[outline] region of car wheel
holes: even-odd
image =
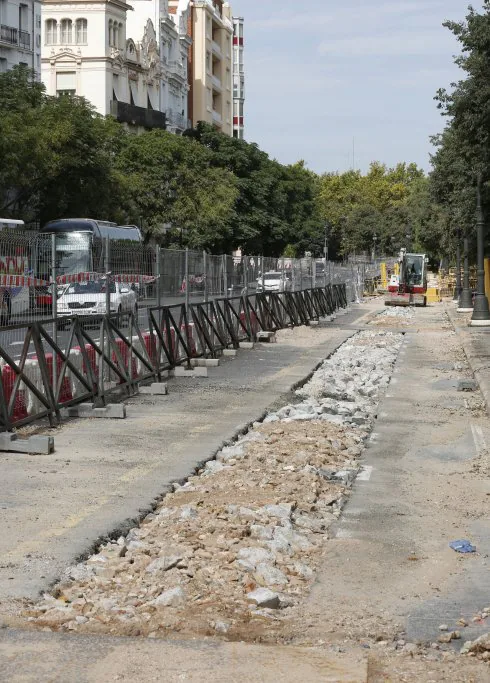
[[[6,293],[4,293],[1,303],[0,308],[0,325],[4,326],[9,324],[11,316],[11,305],[10,296]]]

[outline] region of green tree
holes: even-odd
[[[154,130],[138,136],[128,135],[124,138],[115,162],[123,180],[129,203],[128,214],[133,221],[142,219],[147,233],[161,240],[167,228],[171,226],[171,243],[194,248],[206,248],[219,250],[229,245],[237,193],[235,176],[228,170],[213,166],[211,153],[195,141],[158,130]]]

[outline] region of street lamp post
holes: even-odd
[[[460,242],[461,238],[461,231],[459,227],[456,232],[456,279],[454,295],[453,299],[456,304],[459,300],[461,293],[461,246]]]
[[[490,312],[487,298],[485,294],[484,250],[484,218],[481,199],[481,190],[482,178],[480,173],[478,178],[477,189],[477,292],[475,296],[471,326],[490,326]]]
[[[469,250],[469,243],[467,234],[465,230],[463,241],[463,287],[461,292],[457,312],[472,312],[473,310],[472,296],[469,281],[469,260],[468,256]]]
[[[373,264],[375,261],[376,253],[376,249],[377,235],[378,234],[374,233],[373,238],[372,258],[372,260]]]

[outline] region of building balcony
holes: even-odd
[[[221,58],[222,54],[222,52],[221,48],[219,44],[213,40],[212,43],[212,49],[213,53]]]
[[[220,91],[221,93],[222,88],[222,84],[220,78],[219,78],[213,74],[211,77],[211,79],[213,86],[214,89]]]
[[[9,45],[14,46],[18,46],[18,29],[5,25],[0,25],[0,43]]]
[[[17,28],[5,25],[0,25],[0,43],[3,46],[7,46],[18,47],[22,49],[31,50],[31,37],[29,32],[18,30]]]
[[[176,61],[169,61],[167,66],[170,73],[176,75],[185,80],[187,77],[187,71],[184,65]]]
[[[115,117],[119,122],[148,129],[158,128],[159,129],[166,129],[166,113],[155,110],[137,106],[115,100],[111,100],[110,105],[110,109],[111,115]]]
[[[181,114],[176,112],[169,108],[166,112],[166,120],[168,125],[176,128],[183,131],[192,127],[189,120]]]
[[[31,49],[31,40],[30,33],[20,30],[19,33],[19,47],[29,50]]]
[[[222,117],[220,113],[217,111],[213,109],[212,114],[213,121],[218,124],[221,125],[222,121]]]

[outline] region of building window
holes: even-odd
[[[56,92],[57,96],[70,95],[76,95],[76,72],[58,72],[56,75]]]
[[[87,20],[82,18],[76,20],[76,44],[87,44]]]
[[[206,54],[206,68],[208,73],[211,73],[212,69],[212,65],[211,54],[209,51]]]
[[[111,18],[109,21],[108,28],[109,26],[108,38],[109,46],[113,46],[114,44],[113,22],[113,21]]]
[[[53,19],[48,19],[45,23],[45,37],[46,35],[45,41],[46,45],[55,45],[57,42],[57,21]]]
[[[62,19],[61,22],[61,35],[60,39],[62,44],[72,44],[72,19]]]
[[[22,31],[26,31],[28,27],[28,6],[25,4],[21,3],[19,6],[19,30]]]
[[[118,29],[118,40],[115,45],[121,49],[125,48],[124,47],[124,41],[123,28],[123,24],[119,22]]]

